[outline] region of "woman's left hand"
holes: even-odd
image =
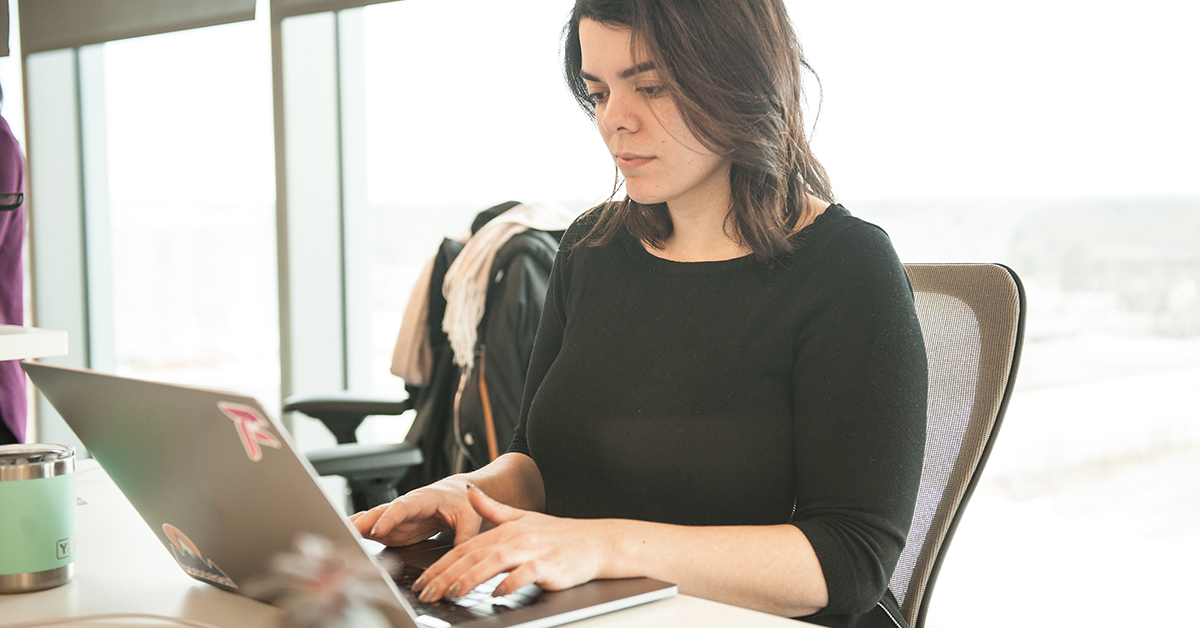
[[[472,484],[467,490],[470,503],[484,519],[496,524],[495,528],[462,542],[426,570],[413,586],[422,602],[429,602],[443,597],[451,599],[464,595],[480,584],[502,572],[509,571],[509,576],[497,586],[493,596],[505,595],[526,584],[536,584],[547,590],[563,590],[602,576],[611,527],[598,520],[565,519],[511,507],[493,500]]]

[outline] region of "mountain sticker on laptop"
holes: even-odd
[[[237,585],[218,567],[211,561],[204,557],[194,542],[185,534],[174,526],[168,523],[163,523],[161,527],[169,542],[172,555],[183,570],[190,576],[233,589],[238,589]]]
[[[250,460],[256,462],[261,460],[263,456],[261,444],[277,449],[281,448],[281,442],[270,430],[270,422],[254,408],[249,406],[221,401],[217,405],[221,412],[234,422],[243,446]]]

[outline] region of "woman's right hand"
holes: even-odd
[[[465,541],[479,533],[483,520],[469,502],[467,494],[468,481],[465,475],[455,475],[410,492],[390,502],[350,516],[350,520],[364,537],[391,546],[402,546],[422,541],[447,528],[455,530],[456,544]]]

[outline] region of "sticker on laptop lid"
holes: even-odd
[[[239,587],[218,567],[211,561],[203,557],[199,549],[188,536],[171,524],[163,523],[162,528],[170,544],[169,548],[173,556],[182,569],[190,576],[218,585],[234,589]]]
[[[280,441],[270,430],[270,422],[254,408],[246,405],[224,402],[218,402],[218,409],[234,422],[242,444],[250,460],[256,462],[261,460],[263,456],[262,445],[278,449],[282,446]]]

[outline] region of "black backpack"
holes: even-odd
[[[398,486],[400,494],[455,473],[477,469],[508,449],[519,417],[527,370],[555,255],[563,233],[529,230],[515,235],[498,250],[493,263],[484,314],[478,328],[475,364],[469,371],[454,364],[452,348],[441,324],[447,304],[441,289],[446,271],[465,245],[449,238],[443,241],[436,257],[430,287],[428,321],[433,360],[431,376],[426,386],[407,388],[417,413],[410,431],[410,443],[414,434],[425,461],[420,467],[410,470]],[[472,227],[472,234],[496,216],[519,204],[512,200],[480,212]]]

